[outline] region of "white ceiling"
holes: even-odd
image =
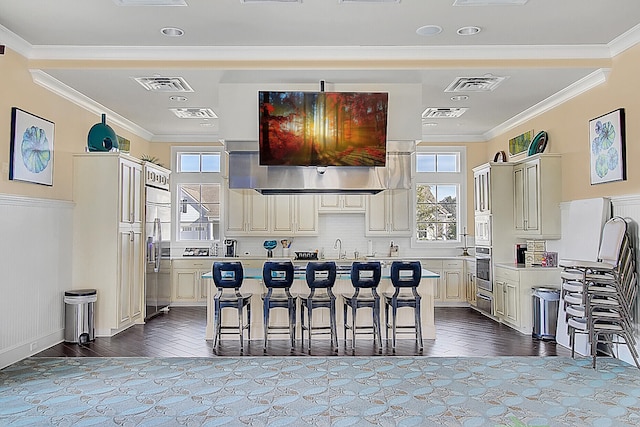
[[[204,128],[202,119],[178,119],[168,109],[172,107],[203,107],[219,112],[218,84],[297,84],[326,82],[329,91],[332,84],[367,83],[410,83],[422,86],[422,110],[428,107],[464,107],[469,109],[460,118],[427,120],[438,125],[422,127],[424,141],[482,141],[506,131],[538,113],[604,81],[613,56],[640,41],[640,0],[530,0],[524,5],[454,6],[454,0],[402,0],[392,3],[327,0],[302,0],[298,2],[261,2],[244,4],[241,0],[187,0],[187,7],[121,6],[119,0],[0,0],[0,43],[30,58],[35,81],[99,114],[107,111],[108,120],[152,141],[217,141],[218,123]],[[148,92],[133,80],[134,76],[182,76],[195,91],[183,94],[188,102],[169,101],[170,94]],[[443,90],[458,77],[479,77],[489,74],[509,77],[493,92],[464,92],[470,99],[456,102]],[[444,31],[429,38],[415,33],[423,25],[439,25]],[[179,27],[186,33],[181,37],[167,37],[160,34],[162,27]],[[482,28],[476,36],[458,36],[456,29],[470,25]]]

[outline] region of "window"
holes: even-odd
[[[220,211],[220,184],[183,184],[178,185],[179,203],[179,210],[178,217],[179,227],[178,240],[216,240],[219,235]]]
[[[465,221],[464,214],[466,210],[464,201],[466,192],[465,188],[466,174],[464,170],[465,158],[465,147],[419,147],[416,156],[416,170],[415,201],[416,205],[415,226],[416,232],[412,240],[417,246],[436,243],[441,244],[448,242],[459,244],[461,238],[460,231]]]
[[[199,242],[204,245],[209,245],[220,238],[221,190],[223,181],[221,167],[221,161],[222,147],[190,147],[181,146],[172,148],[172,169],[176,172],[172,175],[173,193],[175,202],[174,207],[175,216],[174,225],[175,234],[174,241],[181,242]]]
[[[186,153],[178,153],[178,172],[181,173],[216,172],[220,172],[220,153]]]

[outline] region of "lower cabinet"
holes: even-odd
[[[457,260],[453,259],[449,260],[427,260],[422,262],[422,267],[440,275],[435,291],[435,304],[443,306],[446,305],[458,305],[466,303],[466,298],[465,283],[463,279],[464,269],[464,264],[463,260]]]
[[[467,301],[471,306],[475,307],[477,304],[477,300],[476,269],[476,265],[475,261],[471,261],[467,260],[465,263],[465,283],[466,297]]]
[[[524,334],[532,334],[533,320],[532,309],[533,303],[532,290],[537,287],[560,288],[560,268],[544,268],[538,267],[526,268],[499,264],[495,266],[494,279],[494,316],[500,321]]]
[[[118,324],[118,329],[124,328],[141,319],[143,307],[143,291],[144,282],[142,260],[142,234],[141,230],[133,230],[127,231],[121,230],[119,233],[119,255],[120,264],[119,273]]]
[[[212,279],[203,279],[201,275],[211,271],[213,262],[202,260],[178,259],[172,261],[172,305],[206,305],[209,282]]]

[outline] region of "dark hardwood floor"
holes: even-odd
[[[206,307],[176,307],[153,318],[144,325],[136,325],[110,338],[98,338],[93,342],[84,345],[60,343],[33,356],[37,357],[208,357],[241,355],[238,339],[224,339],[217,350],[212,350],[212,341],[205,340]],[[486,317],[470,308],[436,308],[435,317],[437,332],[436,340],[424,340],[424,349],[421,353],[413,339],[406,339],[412,335],[400,335],[397,344],[396,353],[392,352],[391,345],[383,345],[382,355],[410,356],[415,355],[450,357],[525,356],[570,356],[569,350],[552,342],[535,340],[529,335],[523,335]],[[309,354],[298,341],[295,349],[291,351],[287,339],[270,339],[267,352],[263,353],[261,340],[245,341],[244,356],[304,356]],[[345,350],[344,342],[340,339],[338,352],[331,351],[328,339],[314,338],[311,356],[347,355],[366,356],[379,356],[371,340],[357,339],[356,352],[352,352],[349,342]]]

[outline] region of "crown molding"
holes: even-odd
[[[460,143],[467,142],[471,143],[480,142],[486,142],[487,140],[485,136],[480,134],[462,134],[458,135],[422,135],[421,142],[430,143]]]
[[[33,81],[46,89],[99,116],[106,113],[110,122],[148,141],[152,139],[153,134],[120,115],[105,107],[79,92],[63,83],[41,70],[35,69],[30,69]]]
[[[196,134],[192,135],[186,134],[170,134],[154,135],[150,140],[150,142],[155,143],[164,143],[168,142],[173,143],[173,142],[180,143],[201,143],[220,144],[220,139],[219,134],[215,133],[215,134],[204,135]]]
[[[639,43],[640,43],[640,23],[634,27],[613,40],[608,44],[610,52],[611,58],[616,56]]]
[[[0,42],[5,45],[9,48],[23,56],[29,58],[31,54],[32,45],[6,28],[0,24]]]
[[[565,88],[544,100],[508,120],[487,132],[484,136],[487,141],[504,133],[566,102],[571,99],[584,93],[605,82],[611,70],[607,68],[597,70],[580,80]]]

